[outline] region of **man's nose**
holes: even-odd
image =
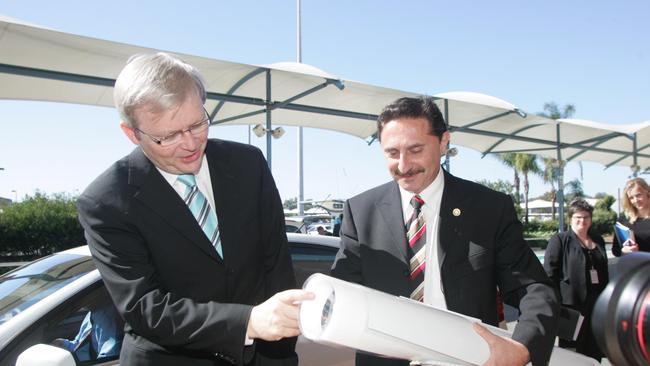
[[[409,159],[407,156],[407,154],[400,154],[400,156],[398,160],[398,168],[400,172],[404,173],[408,171],[410,167],[409,165],[410,165]]]
[[[182,131],[181,134],[181,143],[182,147],[188,150],[194,150],[198,145],[197,141],[195,136],[194,136],[188,131]]]

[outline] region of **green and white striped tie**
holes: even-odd
[[[215,212],[211,207],[208,201],[198,188],[196,184],[195,176],[190,174],[178,175],[177,180],[185,185],[186,189],[184,195],[184,201],[196,219],[203,231],[215,248],[219,256],[223,259],[223,256],[217,217]]]

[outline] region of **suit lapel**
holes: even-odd
[[[439,215],[440,217],[438,226],[439,239],[438,256],[440,269],[442,270],[446,257],[451,249],[451,244],[462,244],[460,237],[462,233],[463,214],[467,206],[464,202],[468,197],[462,193],[462,183],[448,173],[443,169],[445,182]]]
[[[135,189],[134,198],[154,212],[168,225],[174,228],[191,242],[216,260],[221,261],[214,248],[199,226],[196,220],[178,194],[165,180],[160,173],[145,155],[140,148],[136,148],[129,156],[129,185]]]
[[[387,185],[385,192],[382,198],[376,202],[376,207],[384,221],[383,224],[391,236],[390,238],[393,246],[400,255],[399,258],[405,262],[403,263],[408,263],[406,245],[406,234],[405,225],[401,203],[401,197],[399,188],[396,182],[392,182]]]
[[[215,211],[217,215],[219,229],[221,234],[221,241],[224,257],[228,257],[234,255],[235,251],[228,245],[234,242],[230,240],[230,233],[226,230],[242,223],[230,222],[233,218],[226,214],[228,212],[238,212],[238,203],[236,197],[243,193],[237,187],[237,183],[235,177],[231,174],[232,168],[228,151],[222,148],[217,140],[208,140],[208,144],[206,148],[206,155],[210,172],[210,176],[213,195],[215,202]]]

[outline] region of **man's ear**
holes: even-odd
[[[446,154],[448,147],[450,139],[450,135],[449,131],[445,131],[442,135],[440,139],[440,154],[441,156],[445,154]]]
[[[134,144],[138,145],[140,144],[140,140],[136,134],[136,133],[135,129],[129,126],[124,122],[120,122],[120,127],[124,133]]]

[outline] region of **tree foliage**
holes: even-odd
[[[507,194],[511,196],[513,195],[513,184],[505,180],[500,179],[495,181],[489,181],[484,179],[476,181],[476,182],[489,188],[493,190],[501,192]]]
[[[295,197],[291,198],[284,200],[283,204],[283,208],[289,210],[298,208],[297,207],[297,199],[298,198]]]
[[[596,202],[592,216],[592,225],[591,229],[595,232],[601,235],[606,234],[611,234],[613,231],[613,227],[616,221],[617,216],[616,212],[611,209],[611,207],[615,201],[614,197],[610,195],[605,195]]]
[[[0,251],[20,255],[36,257],[45,255],[56,251],[81,245],[85,243],[82,229],[78,221],[75,203],[76,198],[63,194],[56,194],[50,197],[38,192],[34,196],[25,198],[22,202],[13,204],[5,208],[0,216]]]

